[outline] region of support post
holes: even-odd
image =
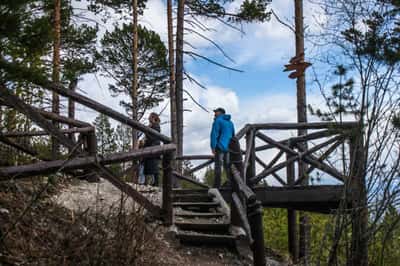
[[[289,252],[291,256],[293,261],[296,263],[298,259],[298,253],[297,228],[297,216],[296,211],[292,209],[288,209],[287,211],[288,231],[288,244]],[[294,184],[295,180],[295,167],[294,162],[291,162],[291,163],[287,165],[287,183],[290,187]],[[288,153],[285,155],[287,156],[287,160],[289,161],[293,155],[292,155]],[[290,142],[289,145],[291,147]]]
[[[263,227],[262,214],[263,216],[261,204],[258,200],[255,201],[247,205],[247,210],[249,222],[252,234],[252,237],[254,241],[252,245],[254,265],[257,266],[266,266],[266,260],[264,242],[264,236]]]
[[[246,180],[246,184],[249,184],[249,180],[251,180],[251,178],[255,177],[256,173],[256,163],[255,144],[255,129],[252,129],[246,132],[246,151],[248,150],[250,151],[248,161],[248,163],[246,171],[246,177],[245,175]]]
[[[72,120],[76,119],[75,118],[75,103],[73,99],[69,98],[68,99],[68,118]],[[69,89],[74,92],[76,91],[77,81],[77,79],[73,79],[75,80],[72,80],[69,86]],[[73,141],[75,142],[75,138],[73,133],[71,133],[70,135],[69,133],[69,138]],[[74,127],[71,125],[69,125],[70,130],[72,128]]]
[[[173,165],[175,154],[175,152],[168,152],[163,155],[162,165],[163,163],[163,178],[162,183],[163,181],[162,198],[162,206],[164,217],[164,222],[167,226],[172,225],[173,221],[172,195],[172,182],[174,177],[173,176]]]
[[[95,131],[94,130],[86,134],[86,150],[90,157],[91,156],[96,156],[97,154],[97,137],[96,139]],[[90,182],[98,182],[100,179],[97,173],[91,170],[85,170],[84,172],[85,174],[86,180]]]

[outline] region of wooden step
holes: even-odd
[[[207,211],[208,211],[211,209],[219,207],[221,205],[217,202],[174,202],[173,205],[173,207],[179,207],[186,210],[197,210],[202,212]]]
[[[173,201],[178,202],[209,202],[213,200],[213,197],[209,196],[210,195],[196,194],[178,194],[173,196]]]
[[[177,195],[178,194],[204,194],[208,195],[208,189],[173,189],[173,194]]]
[[[228,246],[232,247],[235,246],[235,242],[236,238],[234,236],[226,234],[211,234],[199,233],[184,231],[179,230],[176,236],[181,242],[185,243],[189,243],[195,245],[201,245],[205,244],[210,245],[219,245]]]
[[[175,222],[175,224],[180,230],[193,231],[200,231],[205,232],[203,231],[212,232],[228,232],[229,226],[230,225],[225,223],[207,222],[200,222],[192,221],[194,222],[187,221],[183,221],[185,222]]]
[[[183,213],[175,213],[175,217],[176,216],[184,218],[196,218],[194,217],[203,218],[221,218],[225,216],[225,214],[220,212],[187,212]]]

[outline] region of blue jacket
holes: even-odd
[[[215,118],[212,126],[211,137],[211,149],[216,150],[214,149],[218,149],[224,152],[228,151],[230,141],[233,136],[234,136],[235,132],[233,123],[231,121],[231,116],[229,115],[219,115],[219,116]]]

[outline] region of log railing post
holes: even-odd
[[[173,171],[173,165],[175,154],[175,152],[168,152],[163,155],[162,165],[163,164],[162,197],[162,206],[164,218],[164,222],[167,226],[172,225],[173,221],[172,197],[172,193]]]
[[[247,214],[249,221],[250,226],[252,235],[254,241],[252,245],[254,265],[257,266],[266,266],[265,248],[263,226],[263,214],[261,204],[258,200],[251,203],[248,203],[247,208]]]
[[[87,152],[89,156],[96,156],[97,154],[97,139],[95,134],[95,130],[89,132],[84,136],[86,141],[85,147]],[[86,170],[84,171],[86,178],[86,180],[90,182],[97,182],[99,181],[99,177],[97,173],[94,171],[90,170]]]
[[[246,132],[246,151],[248,150],[250,151],[248,161],[247,169],[245,169],[246,174],[244,177],[246,180],[246,184],[249,184],[249,180],[254,177],[255,177],[256,173],[256,163],[255,144],[255,129],[251,129]]]

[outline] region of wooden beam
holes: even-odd
[[[40,156],[38,152],[36,151],[31,147],[17,143],[17,142],[12,141],[5,137],[0,135],[0,142],[1,142],[16,149],[17,150],[29,155],[33,157],[39,158],[39,159],[43,160],[44,158]],[[48,158],[45,159],[48,160]]]
[[[166,143],[170,143],[171,139],[155,130],[140,123],[98,102],[97,102],[90,98],[76,92],[69,90],[65,88],[59,84],[53,83],[49,81],[44,77],[30,69],[16,63],[11,63],[7,61],[3,58],[0,58],[0,67],[10,73],[10,77],[18,78],[22,78],[46,89],[50,90],[70,99],[74,101],[108,116],[111,118],[154,137]],[[8,90],[4,88],[1,88],[1,90]]]
[[[253,130],[249,130],[246,134],[246,150],[244,164],[244,173],[243,175],[246,180],[251,178],[255,176],[255,156],[254,151],[255,131]]]
[[[346,207],[351,208],[351,201],[352,197],[351,195],[345,196],[345,189],[343,185],[324,185],[320,186],[303,186],[283,187],[257,186],[253,188],[256,197],[262,204],[265,208],[285,208],[283,209],[291,208],[294,210],[308,211],[328,214],[339,208],[340,203],[343,199],[347,199]],[[225,200],[229,202],[231,201],[231,190],[227,188],[221,188],[220,191]]]
[[[324,160],[334,151],[335,151],[338,146],[342,144],[342,141],[338,141],[335,143],[330,147],[318,158],[317,159],[318,162],[322,162]],[[308,176],[314,169],[315,171],[316,167],[312,166],[310,166],[307,170],[306,172]],[[295,185],[299,185],[303,181],[305,177],[304,176],[295,181]]]
[[[49,133],[45,131],[16,131],[12,132],[8,132],[0,133],[0,137],[1,136],[9,138],[28,137],[39,136],[44,136],[49,135]],[[77,128],[72,128],[59,130],[59,132],[64,133],[62,134],[79,133],[87,133],[95,130],[94,129],[94,128],[90,126],[91,127]]]
[[[209,160],[214,159],[214,156],[212,155],[185,155],[181,156],[177,156],[176,159],[177,160]]]
[[[299,129],[352,129],[357,128],[358,122],[344,122],[340,123],[328,122],[312,122],[310,123],[273,123],[255,124],[251,124],[250,126],[256,129],[263,130],[287,130],[294,129],[292,130]]]
[[[205,188],[211,188],[208,185],[204,184],[193,179],[185,176],[175,171],[174,170],[172,174],[177,178],[191,183],[199,186]]]
[[[253,191],[245,184],[243,180],[240,176],[240,173],[237,168],[233,165],[231,165],[231,169],[233,181],[236,183],[239,191],[246,201],[254,201],[255,199],[255,195]]]
[[[72,149],[75,147],[75,143],[63,135],[53,124],[49,122],[39,113],[33,108],[29,105],[26,104],[15,95],[8,90],[8,89],[1,85],[0,90],[0,97],[5,101],[11,105],[17,110],[25,115],[39,126],[56,138],[59,142],[63,144],[68,148]]]
[[[99,175],[108,181],[120,190],[125,193],[151,213],[153,215],[158,218],[160,218],[162,214],[161,213],[161,207],[154,205],[151,201],[141,194],[131,186],[127,184],[114,175],[114,174],[102,165],[96,162],[93,164],[91,164],[93,170]]]
[[[247,124],[247,125],[244,126],[240,131],[236,133],[235,137],[239,140],[245,135],[248,130],[250,130],[251,126]]]
[[[206,167],[214,162],[214,159],[211,159],[193,168],[188,171],[188,174],[193,174],[193,173],[202,169]]]
[[[0,168],[0,181],[4,181],[13,178],[19,178],[56,173],[61,168],[65,170],[85,169],[98,162],[102,165],[106,165],[130,161],[142,158],[146,158],[158,156],[166,152],[173,151],[175,150],[175,144],[166,144],[168,145],[154,146],[134,151],[117,153],[108,155],[98,159],[96,156],[86,156],[73,158],[69,160],[57,160],[46,162],[36,162],[38,163],[24,165],[7,167]]]
[[[248,240],[250,245],[252,245],[254,241],[252,237],[252,235],[249,223],[246,212],[245,208],[242,203],[237,193],[233,191],[232,196],[232,203],[236,209],[238,214],[239,214],[238,217],[240,218],[241,224],[246,233]]]
[[[287,145],[288,142],[294,143],[308,141],[317,139],[327,137],[343,132],[343,130],[333,129],[329,129],[327,130],[326,130],[315,132],[301,136],[294,137],[290,137],[290,138],[278,141],[277,142],[282,144]],[[276,146],[275,145],[267,144],[268,145],[264,145],[257,147],[256,146],[256,151],[262,151],[267,150],[272,148],[276,148]],[[255,135],[262,140],[268,143],[269,142],[264,139],[266,135],[261,132],[259,132]]]
[[[37,108],[33,106],[30,107],[32,108],[40,114],[47,119],[57,122],[65,124],[76,127],[89,127],[92,125],[91,124],[86,122],[75,119],[73,119],[63,116]],[[13,108],[10,104],[0,99],[0,104]]]
[[[291,163],[297,160],[303,160],[308,163],[313,165],[317,168],[327,172],[329,174],[338,178],[339,179],[344,177],[334,169],[330,167],[325,164],[321,163],[314,159],[308,157],[308,155],[336,141],[342,138],[342,136],[339,136],[332,138],[327,141],[317,145],[306,151],[301,153],[297,153],[292,149],[279,143],[280,146],[284,146],[282,150],[286,151],[287,153],[295,155],[288,160],[277,165],[273,167],[266,169],[259,174],[250,181],[253,183],[257,183],[265,177],[285,167]],[[276,141],[270,140],[272,144],[276,145]]]
[[[166,153],[163,157],[163,162],[162,160],[163,168],[162,193],[162,206],[164,217],[164,222],[166,226],[172,225],[173,221],[172,195],[173,179],[176,179],[173,175],[173,165],[175,154],[175,150]]]

